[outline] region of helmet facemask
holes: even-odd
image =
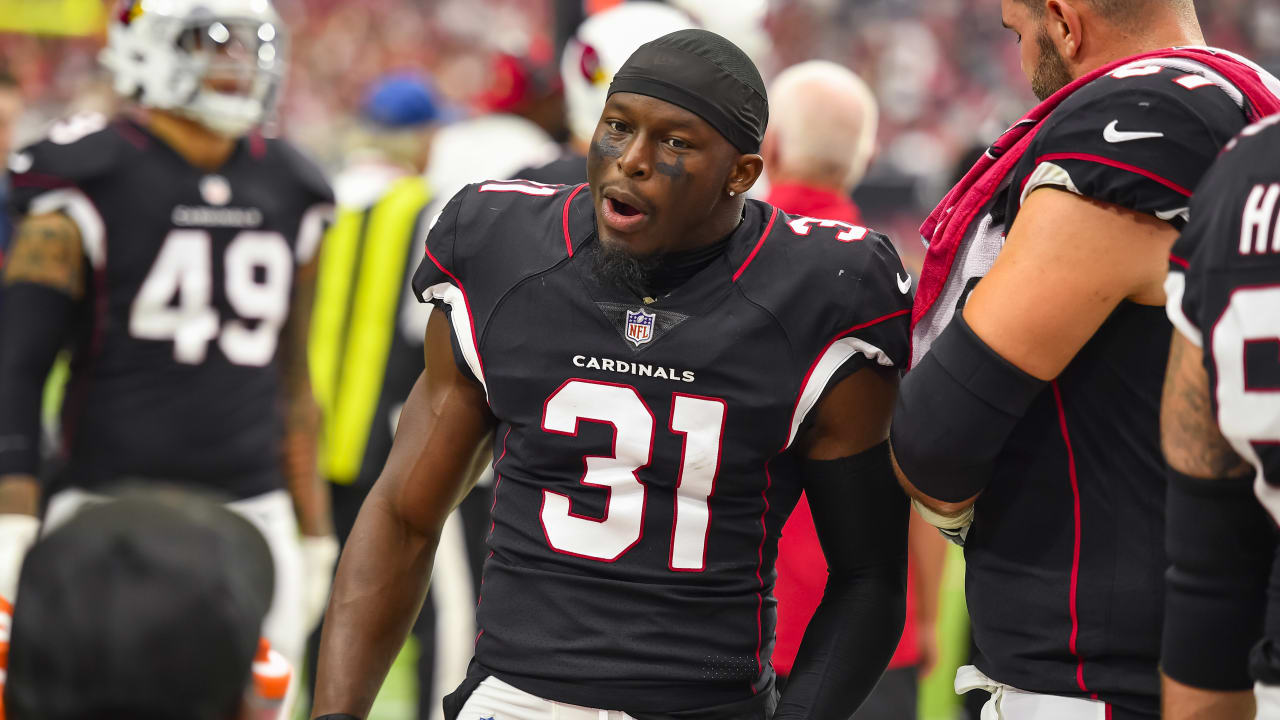
[[[285,42],[278,25],[239,20],[214,20],[188,24],[178,37],[179,72],[189,77],[194,90],[189,100],[175,110],[224,135],[239,136],[264,121],[274,108],[285,68]]]
[[[287,42],[283,25],[265,0],[249,3],[250,11],[218,13],[219,5],[243,5],[235,0],[207,2],[193,8],[188,0],[170,0],[163,13],[144,9],[135,16],[113,24],[102,60],[115,76],[116,91],[146,106],[182,114],[218,133],[236,138],[266,120],[274,109],[286,68]]]

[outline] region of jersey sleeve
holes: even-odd
[[[1192,201],[1190,221],[1170,252],[1170,273],[1166,282],[1167,312],[1174,327],[1196,346],[1205,347],[1205,338],[1226,313],[1237,289],[1280,287],[1280,255],[1275,252],[1280,235],[1275,219],[1280,205],[1280,175],[1274,171],[1280,159],[1280,115],[1246,129],[1211,168]],[[1211,363],[1212,353],[1206,352],[1206,361]]]
[[[829,237],[812,237],[814,243],[833,243],[822,252],[805,283],[802,298],[804,307],[785,314],[796,352],[802,364],[806,364],[794,414],[789,442],[793,442],[810,418],[813,410],[829,390],[853,373],[871,365],[905,371],[909,360],[909,333],[913,278],[905,270],[891,241],[879,233],[869,232],[863,239],[847,244]]]
[[[882,366],[905,370],[909,360],[909,331],[913,278],[904,268],[893,243],[885,236],[873,232],[863,243],[866,257],[861,269],[856,292],[846,307],[846,321],[850,324],[839,332],[841,339],[848,339],[858,347],[861,354]]]
[[[121,157],[118,138],[102,115],[86,114],[64,120],[54,125],[47,138],[14,152],[8,162],[10,192],[7,210],[16,221],[24,216],[62,212],[77,226],[86,255],[94,267],[100,267],[105,260],[105,225],[92,197],[94,183],[108,175]]]
[[[424,255],[412,279],[412,287],[415,295],[420,302],[433,304],[449,317],[455,362],[463,373],[484,384],[474,319],[464,291],[464,281],[459,278],[455,253],[456,238],[459,228],[461,209],[465,196],[474,190],[474,186],[467,186],[458,192],[443,208],[436,217],[420,224],[427,229],[424,243]]]
[[[1245,124],[1244,112],[1217,85],[1205,85],[1199,77],[1175,69],[1153,67],[1129,71],[1147,74],[1103,77],[1079,91],[1054,112],[1026,151],[1032,164],[1018,196],[1019,205],[1037,188],[1054,187],[1158,217],[1180,227],[1185,225],[1191,194],[1222,148]]]

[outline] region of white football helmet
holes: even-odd
[[[645,43],[675,31],[696,27],[685,13],[658,2],[626,2],[592,16],[580,25],[574,37],[569,40],[562,54],[561,67],[570,130],[574,137],[588,142],[593,136],[607,98],[607,90],[615,74],[635,50]]]
[[[264,121],[274,109],[286,65],[287,36],[285,26],[269,0],[124,0],[119,13],[111,20],[107,44],[99,58],[113,74],[115,89],[122,96],[134,99],[144,106],[181,113],[214,131],[227,136],[240,136]]]

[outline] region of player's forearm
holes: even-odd
[[[1222,436],[1211,404],[1208,374],[1202,361],[1203,352],[1179,332],[1174,332],[1171,344],[1161,407],[1161,436],[1163,453],[1169,465],[1177,471],[1195,477],[1208,478],[1238,476],[1249,472],[1250,468]]]
[[[300,529],[304,535],[319,536],[333,533],[329,487],[318,472],[318,441],[319,409],[311,398],[309,388],[304,392],[296,392],[289,401],[290,409],[284,440],[284,471],[290,494],[293,499]]]
[[[390,667],[400,649],[424,601],[439,534],[425,534],[402,521],[386,499],[374,494],[364,504],[345,548],[335,578],[321,640],[313,717],[333,713],[346,713],[365,717]]]
[[[318,472],[318,443],[321,415],[312,390],[308,361],[308,342],[318,263],[314,260],[298,269],[288,319],[283,329],[280,361],[286,416],[283,459],[285,476],[294,502],[300,528],[304,535],[327,536],[333,534],[329,486]]]
[[[784,694],[773,720],[798,720],[814,718],[843,718],[851,716],[875,687],[896,649],[904,626],[906,611],[906,565],[905,558],[897,562],[889,562],[829,578],[822,602],[808,625]]]
[[[947,543],[936,531],[933,527],[916,515],[910,519],[909,536],[909,555],[915,567],[915,607],[910,609],[920,626],[935,627],[937,621],[941,580],[945,564]]]
[[[1214,691],[1195,688],[1178,682],[1162,674],[1162,719],[1167,720],[1253,720],[1256,711],[1255,700],[1252,690],[1236,691]]]
[[[906,616],[906,593],[908,514],[907,501],[894,482],[887,444],[883,443],[855,456],[827,461],[804,460],[800,469],[810,501],[814,525],[830,570],[823,599],[807,629],[775,719],[826,718],[848,718],[879,681],[900,639]]]
[[[993,350],[967,323],[965,316],[958,313],[932,346],[930,351],[903,380],[893,412],[891,439],[896,472],[905,491],[938,515],[954,517],[968,508],[991,480],[997,460],[1011,433],[1048,383],[1024,372]]]
[[[68,296],[51,288],[29,283],[6,286],[4,307],[0,312],[0,476],[37,476],[40,463],[41,414],[45,381],[62,344],[66,318],[73,309],[73,301]],[[35,514],[32,489],[19,492],[12,491],[0,496],[0,512],[21,512]],[[13,509],[4,510],[11,502],[17,502]],[[33,483],[21,483],[33,488]]]

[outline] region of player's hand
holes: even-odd
[[[335,535],[324,535],[320,536],[304,535],[301,540],[301,546],[304,563],[304,608],[308,631],[314,629],[319,623],[327,605],[334,572],[339,554],[339,545]]]
[[[912,504],[924,520],[938,529],[941,534],[949,541],[961,547],[965,545],[968,533],[974,517],[974,506],[971,504],[958,514],[953,516],[943,515],[931,509],[913,497]]]

